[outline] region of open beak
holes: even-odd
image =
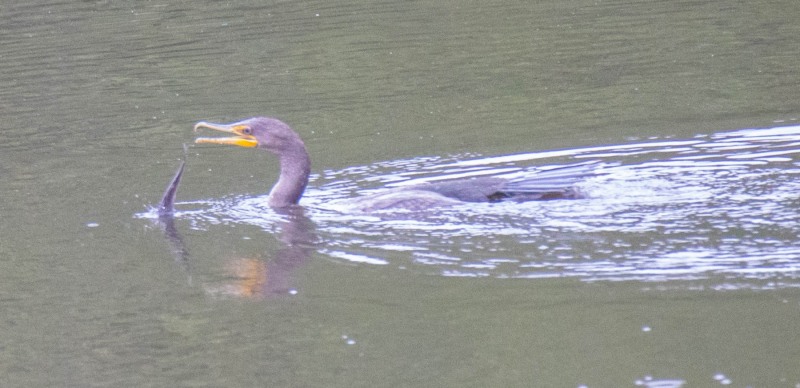
[[[194,129],[196,131],[200,128],[207,128],[223,132],[234,134],[236,136],[212,138],[206,137],[200,137],[195,139],[196,144],[208,143],[215,144],[235,145],[237,146],[251,148],[256,147],[258,143],[255,137],[251,134],[252,130],[248,125],[239,123],[229,124],[219,124],[204,122],[199,122],[195,124]]]

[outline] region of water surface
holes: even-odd
[[[0,302],[5,315],[0,326],[0,380],[4,386],[790,386],[800,384],[798,331],[798,149],[797,6],[791,1],[768,3],[615,1],[477,2],[196,2],[33,1],[3,6],[0,80],[2,201],[0,205]],[[347,215],[330,206],[330,201],[385,186],[452,175],[504,173],[587,160],[606,162],[605,174],[581,184],[587,200],[450,208],[416,217],[388,218]],[[314,175],[301,213],[279,214],[263,205],[263,195],[276,176],[276,163],[265,153],[222,147],[190,147],[175,225],[184,256],[149,217],[199,120],[230,121],[258,114],[278,116],[300,131],[314,159]]]

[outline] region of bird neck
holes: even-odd
[[[273,207],[286,207],[298,203],[306,187],[310,173],[310,159],[307,153],[304,149],[298,149],[294,152],[288,153],[279,156],[280,168],[280,175],[278,180],[270,192],[269,197],[269,205]]]

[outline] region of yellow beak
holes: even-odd
[[[258,146],[258,141],[251,133],[251,129],[248,125],[235,123],[233,124],[219,124],[204,122],[199,122],[195,124],[194,129],[196,131],[200,128],[207,128],[223,132],[235,134],[237,136],[216,138],[200,137],[195,139],[195,144],[205,144],[203,143],[216,144],[233,145],[243,147],[252,148]]]

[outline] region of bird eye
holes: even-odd
[[[243,134],[248,135],[252,135],[252,129],[249,127],[245,127],[242,131]]]

